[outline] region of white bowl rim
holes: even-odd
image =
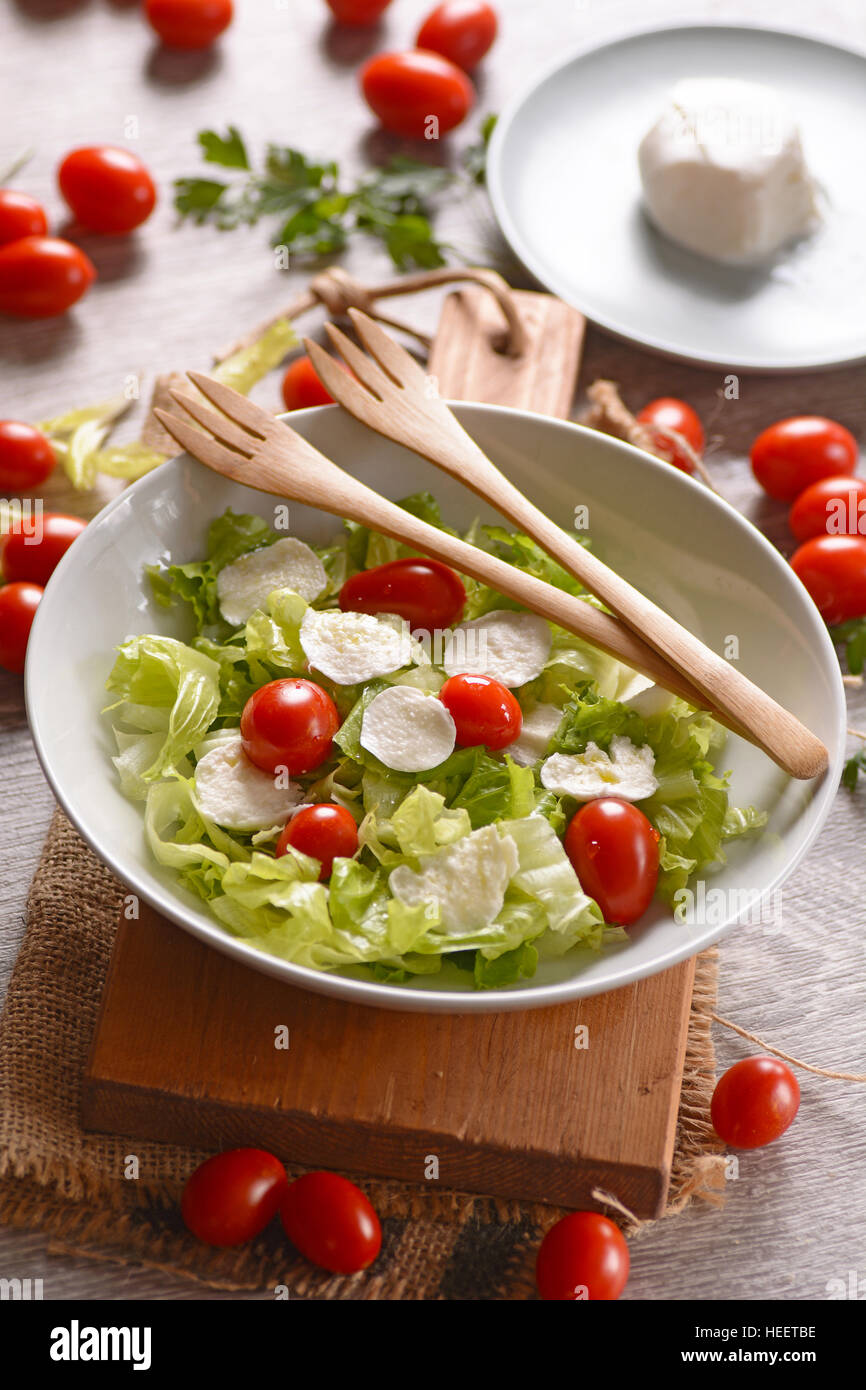
[[[52,771],[46,745],[33,709],[41,631],[48,621],[46,614],[60,599],[65,571],[76,562],[73,547],[62,558],[45,593],[38,607],[30,635],[24,678],[26,708],[35,750],[47,780],[61,808],[102,863],[155,910],[207,944],[243,964],[292,985],[356,1004],[407,1012],[440,1013],[492,1013],[546,1007],[608,992],[669,969],[719,941],[738,924],[735,917],[721,926],[707,926],[683,936],[683,944],[642,966],[615,967],[602,985],[589,989],[582,987],[580,971],[566,981],[515,990],[460,992],[409,987],[356,979],[295,964],[256,949],[226,932],[214,918],[212,927],[197,919],[177,896],[108,851],[77,812]],[[775,891],[800,862],[824,826],[838,788],[845,748],[842,736],[829,767],[817,783],[809,811],[813,821],[795,852],[786,858],[763,891],[766,897]],[[696,488],[710,505],[720,507],[795,585],[797,581],[783,557],[759,529],[726,500],[678,469],[674,481],[685,488]],[[846,699],[838,660],[826,627],[813,604],[802,606],[831,677],[836,720],[841,733],[846,726]],[[599,432],[581,424],[508,406],[451,401],[458,415],[463,411],[515,417],[597,439]],[[164,470],[174,468],[191,456],[183,453],[121,490],[87,525],[95,527]],[[669,464],[623,441],[604,434],[605,442],[640,459],[643,465],[671,477]],[[277,417],[297,421],[340,408],[334,404],[300,410]]]

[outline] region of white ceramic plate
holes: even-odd
[[[672,467],[599,433],[526,412],[481,405],[459,405],[457,414],[485,450],[522,489],[560,524],[570,525],[576,505],[587,504],[596,552],[716,648],[731,634],[739,640],[741,667],[813,728],[831,750],[831,769],[815,784],[793,783],[752,747],[731,736],[720,765],[733,771],[733,800],[761,805],[772,814],[767,834],[733,846],[728,863],[712,880],[726,907],[710,926],[679,926],[661,903],[654,904],[626,946],[606,955],[572,955],[542,965],[535,978],[503,991],[475,993],[455,968],[407,988],[308,970],[255,951],[230,935],[152,859],[144,842],[141,807],[121,795],[109,757],[115,751],[108,721],[99,717],[114,649],[128,634],[154,631],[188,637],[182,616],[153,604],[143,566],[162,557],[184,562],[203,555],[207,525],[228,506],[273,517],[274,499],[219,478],[186,456],[166,464],[129,488],[100,513],[65,556],[39,607],[29,643],[26,677],[28,713],[39,758],[62,806],[99,856],[141,897],[208,944],[260,970],[309,989],[383,1007],[435,1011],[490,1011],[546,1005],[618,987],[671,966],[717,939],[737,918],[739,889],[772,895],[818,833],[838,784],[844,741],[844,696],[836,654],[813,605],[784,561],[756,529],[719,498]],[[445,518],[462,527],[479,514],[500,519],[457,483],[409,452],[380,439],[333,406],[294,414],[291,424],[334,460],[391,498],[428,487],[440,499]],[[319,544],[339,530],[338,520],[293,504],[292,528],[301,537]]]
[[[839,364],[866,356],[866,182],[863,178],[863,131],[866,126],[866,57],[810,38],[755,28],[711,26],[660,29],[634,35],[561,61],[509,104],[498,121],[488,156],[488,184],[496,215],[514,251],[541,282],[611,332],[668,354],[729,370],[798,370]],[[736,77],[766,82],[788,100],[800,123],[806,158],[824,190],[824,220],[819,230],[761,272],[724,267],[678,247],[653,228],[642,211],[636,149],[675,81],[691,77]]]

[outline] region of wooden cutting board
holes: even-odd
[[[288,1161],[574,1207],[593,1205],[592,1190],[604,1187],[640,1217],[656,1216],[664,1206],[673,1147],[694,973],[693,961],[625,989],[554,1008],[479,1016],[406,1014],[361,1007],[296,989],[230,961],[142,905],[139,918],[120,922],[83,1087],[82,1118],[85,1128],[209,1149],[242,1145],[266,1146]],[[497,352],[501,324],[497,307],[484,291],[470,289],[447,298],[429,366],[443,396],[512,404],[566,417],[573,397],[585,325],[579,314],[550,296],[520,292],[516,296],[528,330],[529,350],[518,360]]]

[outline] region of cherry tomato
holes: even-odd
[[[832,626],[866,614],[866,537],[845,535],[823,535],[809,539],[795,551],[790,563],[798,577],[805,586],[827,624]]]
[[[741,1060],[726,1071],[716,1085],[711,1104],[711,1120],[718,1135],[725,1143],[737,1148],[752,1149],[765,1146],[780,1137],[792,1123],[799,1109],[800,1093],[798,1083],[791,1069],[781,1061],[770,1056],[756,1056]]]
[[[328,6],[334,15],[338,23],[353,26],[365,26],[375,24],[389,4],[391,0],[325,0]]]
[[[789,526],[796,539],[801,542],[816,536],[826,534],[866,535],[866,479],[842,475],[822,479],[806,488],[796,499],[789,514]]]
[[[612,1300],[618,1299],[628,1279],[630,1258],[628,1246],[619,1228],[600,1213],[580,1211],[571,1213],[558,1221],[546,1234],[539,1249],[536,1265],[536,1282],[542,1298],[547,1301]]]
[[[281,1220],[287,1235],[296,1248],[311,1262],[335,1273],[350,1274],[367,1268],[376,1258],[381,1247],[381,1228],[377,1215],[365,1194],[346,1178],[329,1172],[311,1172],[289,1184],[281,1206]]]
[[[74,149],[62,161],[58,170],[58,180],[61,193],[80,224],[90,230],[101,233],[122,234],[132,231],[148,218],[156,203],[156,187],[144,163],[128,150],[110,146],[94,146]]]
[[[699,417],[692,407],[682,400],[662,397],[649,402],[637,415],[638,422],[659,428],[649,430],[655,448],[675,466],[690,474],[694,471],[693,458],[666,432],[672,430],[681,435],[699,456],[703,451],[705,440],[704,430]]]
[[[813,483],[827,477],[853,474],[857,462],[858,446],[852,434],[840,424],[820,416],[803,416],[784,419],[764,430],[753,443],[750,456],[754,476],[766,492],[775,499],[790,502]]]
[[[55,466],[56,461],[54,452],[48,439],[38,430],[26,423],[12,420],[0,420],[0,487],[12,491],[22,491],[36,488],[49,477]]]
[[[246,702],[240,724],[243,747],[251,761],[261,769],[275,773],[284,766],[290,774],[299,775],[318,767],[330,754],[333,736],[340,722],[336,707],[326,691],[311,681],[301,678],[284,678],[269,682],[254,693]]]
[[[233,17],[233,0],[146,0],[145,13],[147,20],[166,46],[188,50],[199,50],[209,47],[230,24]]]
[[[514,742],[522,729],[522,713],[520,705],[512,693],[497,680],[481,674],[458,674],[448,679],[438,695],[453,718],[456,728],[456,741],[461,746],[484,745],[490,749],[499,750]]]
[[[339,599],[341,610],[370,613],[393,613],[405,619],[413,630],[430,631],[448,627],[460,618],[466,599],[465,589],[457,573],[442,562],[420,557],[409,557],[380,565],[350,577],[341,588]]]
[[[232,1247],[247,1242],[259,1234],[273,1219],[287,1190],[288,1180],[283,1164],[268,1152],[253,1148],[240,1148],[219,1153],[198,1166],[186,1182],[181,1199],[181,1212],[184,1223],[196,1238],[215,1246]]]
[[[471,71],[489,51],[496,37],[498,28],[496,12],[485,0],[443,0],[427,17],[419,30],[416,41],[417,48],[436,52],[467,72]]]
[[[4,579],[8,581],[27,581],[44,586],[68,548],[85,528],[86,522],[80,518],[66,514],[45,512],[39,520],[34,519],[26,524],[19,520],[13,522],[6,536],[0,559]]]
[[[27,236],[46,236],[48,227],[46,215],[41,205],[29,195],[7,188],[0,188],[0,245],[4,245]]]
[[[386,53],[375,56],[366,63],[361,72],[361,85],[365,100],[386,130],[408,138],[437,138],[459,125],[473,105],[475,97],[474,88],[463,71],[447,59],[431,52],[417,51]]]
[[[322,803],[302,808],[291,817],[277,841],[276,857],[284,856],[289,846],[321,862],[320,880],[327,880],[331,875],[334,859],[338,857],[351,858],[358,850],[358,835],[356,822],[348,809],[335,804]]]
[[[626,926],[635,922],[648,907],[656,888],[659,864],[658,842],[660,837],[644,814],[630,803],[611,796],[587,802],[573,817],[566,831],[564,842],[566,852],[585,892],[596,900],[607,922]]]
[[[62,239],[40,236],[28,236],[0,248],[0,312],[26,317],[50,317],[64,313],[88,290],[96,276],[94,265],[79,248]]]
[[[287,410],[292,410],[333,403],[333,399],[322,383],[309,357],[303,356],[292,362],[285,373],[282,384],[282,395]]]
[[[0,665],[9,671],[19,673],[24,670],[26,649],[30,631],[37,607],[43,592],[42,586],[22,582],[6,584],[0,588]]]

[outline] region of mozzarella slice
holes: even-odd
[[[448,933],[460,934],[473,931],[492,922],[501,911],[508,883],[519,867],[518,849],[514,839],[508,834],[499,834],[495,825],[488,825],[465,836],[453,844],[431,855],[421,856],[421,869],[418,873],[402,865],[392,871],[389,882],[392,894],[409,907],[432,902],[439,908],[441,928]]]
[[[648,682],[645,686],[622,702],[627,705],[645,718],[664,713],[672,706],[675,698],[673,694],[655,683]]]
[[[327,588],[327,575],[321,560],[310,547],[298,539],[283,538],[268,546],[245,555],[221,570],[217,577],[217,591],[220,608],[225,619],[233,625],[244,624],[253,612],[264,607],[268,597],[274,590],[286,588],[293,590],[310,603]]]
[[[392,770],[411,772],[426,770],[437,766],[449,756],[455,747],[456,731],[454,721],[444,704],[437,698],[410,686],[397,685],[381,692],[373,699],[363,715],[360,737],[361,745]]]
[[[510,688],[519,687],[539,675],[550,655],[552,635],[548,622],[536,614],[506,610],[495,610],[479,618],[462,623],[449,634],[442,664],[449,676],[463,673],[486,674]]]
[[[638,158],[647,211],[657,226],[673,240],[691,250],[723,262],[749,265],[767,258],[786,243],[810,229],[817,215],[816,186],[806,165],[797,124],[773,90],[761,84],[734,79],[700,78],[683,80],[673,88],[661,116],[640,143]]]
[[[616,736],[611,741],[610,756],[590,741],[584,753],[575,755],[555,754],[544,762],[540,774],[542,785],[560,795],[568,795],[579,801],[588,801],[604,795],[612,795],[628,801],[638,801],[650,796],[659,787],[654,772],[654,754],[648,744],[637,748],[628,737]]]
[[[412,638],[407,625],[393,615],[376,616],[363,613],[308,609],[302,621],[299,634],[301,645],[312,667],[340,685],[351,685],[390,674],[413,663],[418,645]]]
[[[196,764],[194,778],[196,800],[202,815],[229,830],[254,831],[272,827],[285,822],[302,797],[301,789],[291,782],[286,786],[279,785],[275,776],[256,767],[245,755],[240,736],[222,740]]]
[[[562,709],[552,704],[541,703],[528,713],[524,714],[521,732],[517,740],[504,750],[517,764],[528,767],[544,757],[551,739],[556,732],[562,720]]]

